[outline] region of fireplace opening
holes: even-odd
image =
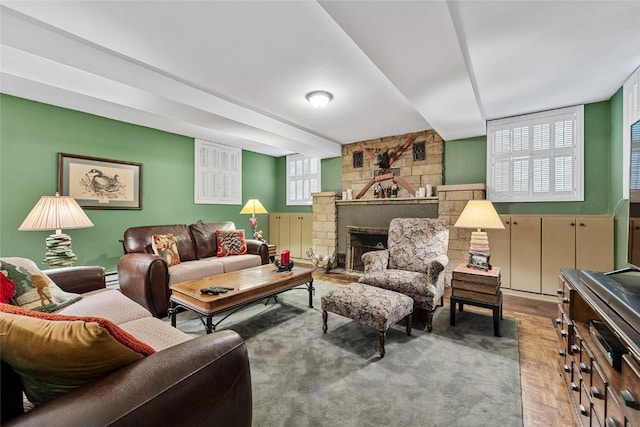
[[[367,227],[347,226],[347,242],[346,265],[347,270],[360,271],[364,271],[364,266],[362,262],[361,257],[364,253],[387,248],[388,228],[377,228]]]

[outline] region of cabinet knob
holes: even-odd
[[[567,304],[570,303],[570,299],[568,298],[564,298],[562,299],[563,303]]]
[[[579,409],[580,407],[580,413],[584,416],[588,416],[589,414],[588,408],[583,404],[580,404]]]
[[[574,391],[579,391],[580,387],[579,386],[576,382],[571,382],[571,389]]]
[[[558,288],[557,290],[557,294],[560,295],[564,294],[563,293],[563,289],[562,288]]]
[[[591,395],[595,398],[603,401],[604,397],[601,391],[596,386],[592,386],[591,389]]]
[[[580,365],[580,370],[585,373],[587,373],[591,370],[590,369],[586,364],[587,363],[581,362]]]
[[[571,222],[570,225],[570,226],[574,227],[572,226],[575,226],[575,223]]]
[[[515,222],[514,220],[513,225],[517,225],[518,224],[516,220]]]
[[[565,356],[565,351],[563,349],[559,349],[558,352],[559,355],[561,356]]]
[[[562,337],[566,337],[568,334],[568,332],[567,331],[563,329],[562,331],[561,329],[561,333],[560,331]]]
[[[572,344],[571,347],[571,352],[574,353],[580,353],[581,351],[579,346],[575,344]]]
[[[510,221],[505,221],[505,224],[508,225],[510,224]]]
[[[555,323],[559,325],[562,324],[562,319],[560,318],[556,318],[555,321]]]
[[[586,225],[583,223],[578,224],[582,227],[583,227]]]
[[[635,397],[632,392],[628,389],[627,389],[620,391],[626,406],[635,409],[637,409],[637,402]]]
[[[619,427],[619,425],[617,421],[612,417],[607,417],[605,423],[606,427]]]
[[[567,364],[564,364],[563,369],[565,372],[569,372],[571,371],[571,367]]]

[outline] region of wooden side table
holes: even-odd
[[[269,258],[271,262],[275,261],[276,253],[276,245],[271,244],[267,244],[269,251]]]
[[[490,270],[484,270],[471,268],[467,267],[465,263],[461,263],[452,271],[452,295],[450,301],[450,325],[455,326],[456,305],[459,305],[459,311],[463,311],[464,304],[491,309],[493,313],[494,336],[501,336],[500,329],[500,320],[503,316],[503,302],[502,293],[499,288],[501,282],[500,267],[494,267]]]

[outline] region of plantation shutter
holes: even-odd
[[[195,175],[195,188],[194,203],[199,204],[242,204],[242,153],[241,149],[236,148],[196,139],[194,147]]]
[[[487,197],[494,202],[539,201],[574,201],[583,199],[582,166],[582,120],[583,110],[581,106],[488,122],[487,143]]]
[[[287,157],[287,205],[308,205],[312,204],[312,193],[320,191],[321,183],[321,174],[320,159],[307,157],[300,155],[291,155]]]

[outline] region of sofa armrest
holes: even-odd
[[[163,317],[167,315],[168,305],[170,294],[169,283],[170,275],[165,261],[155,255],[146,253],[130,253],[121,256],[118,262],[118,278],[121,292],[131,299],[144,307],[148,310],[156,317]]]
[[[44,273],[49,277],[64,291],[76,293],[83,293],[105,288],[106,287],[105,274],[104,268],[100,266],[79,266],[77,267],[69,267],[45,270]]]
[[[265,242],[255,239],[246,239],[247,251],[248,254],[261,255],[261,265],[268,264],[270,262],[269,257],[269,251],[268,246]]]
[[[114,426],[159,425],[199,426],[204,425],[251,426],[252,418],[252,397],[250,371],[247,349],[241,337],[233,331],[222,331],[194,339],[156,353],[114,372],[100,381],[79,388],[10,421],[5,425],[40,425],[55,426],[110,425]]]
[[[387,270],[389,258],[389,252],[388,248],[383,250],[379,250],[367,252],[362,255],[361,259],[364,265],[364,273],[370,273],[382,271]]]

